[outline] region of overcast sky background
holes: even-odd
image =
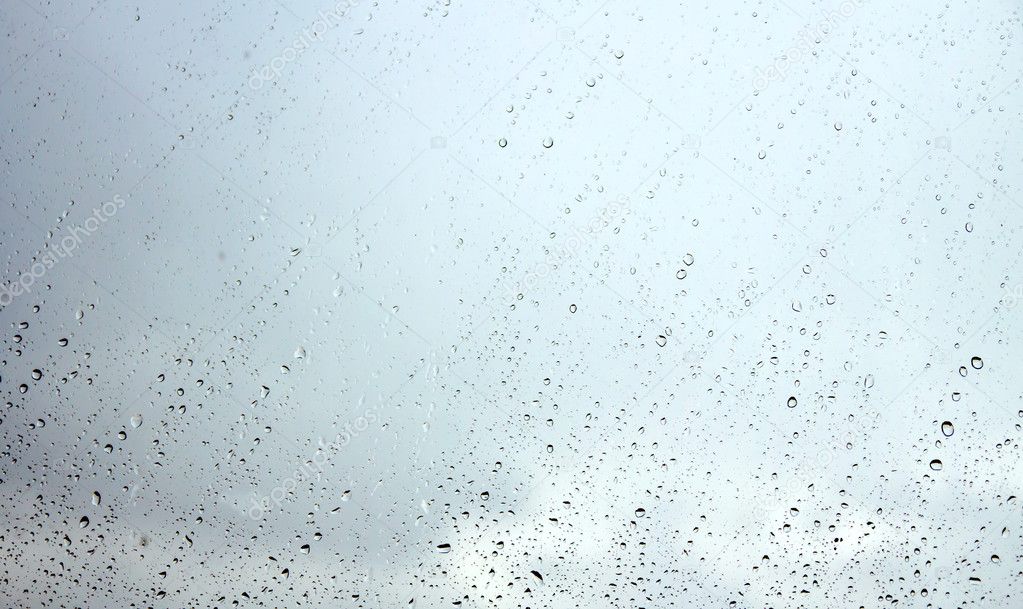
[[[3,170],[0,401],[0,597],[18,607],[881,607],[1017,607],[1023,592],[1023,394],[1016,376],[1021,354],[1023,175],[1021,6],[1007,1],[920,3],[843,2],[639,3],[633,1],[304,3],[287,0],[137,4],[13,0],[0,6],[0,166]]]

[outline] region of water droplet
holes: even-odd
[[[797,404],[797,398],[793,396],[790,396],[787,401],[787,404],[788,408],[795,408]],[[812,411],[812,406],[811,409]]]
[[[143,421],[143,418],[141,414],[135,414],[130,417],[129,422],[132,428],[136,428],[140,427]]]
[[[498,141],[498,143],[499,147],[503,148],[507,146],[507,139],[502,137]]]
[[[951,437],[954,433],[954,427],[952,422],[948,421],[944,421],[941,425],[941,430],[943,434],[947,437]]]
[[[551,137],[547,137],[543,140],[542,144],[544,148],[551,148],[553,145],[553,140]]]
[[[974,369],[979,370],[983,367],[983,359],[977,356],[971,357],[971,365]]]
[[[935,459],[931,461],[929,465],[931,470],[936,471],[941,471],[943,467],[942,461]]]

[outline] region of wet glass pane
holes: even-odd
[[[0,597],[11,607],[803,608],[814,607],[1014,608],[1023,596],[1023,500],[1021,350],[1023,187],[1021,14],[1017,2],[890,3],[855,0],[695,3],[582,0],[307,2],[276,0],[163,3],[13,0],[0,6],[0,166],[2,170],[0,334]]]

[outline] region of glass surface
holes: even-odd
[[[1023,285],[1023,52],[1018,1],[878,2],[396,1],[63,2],[10,0],[0,5],[0,147],[3,193],[0,229],[0,502],[0,599],[9,607],[825,608],[1018,608],[1023,604],[1022,319]]]

